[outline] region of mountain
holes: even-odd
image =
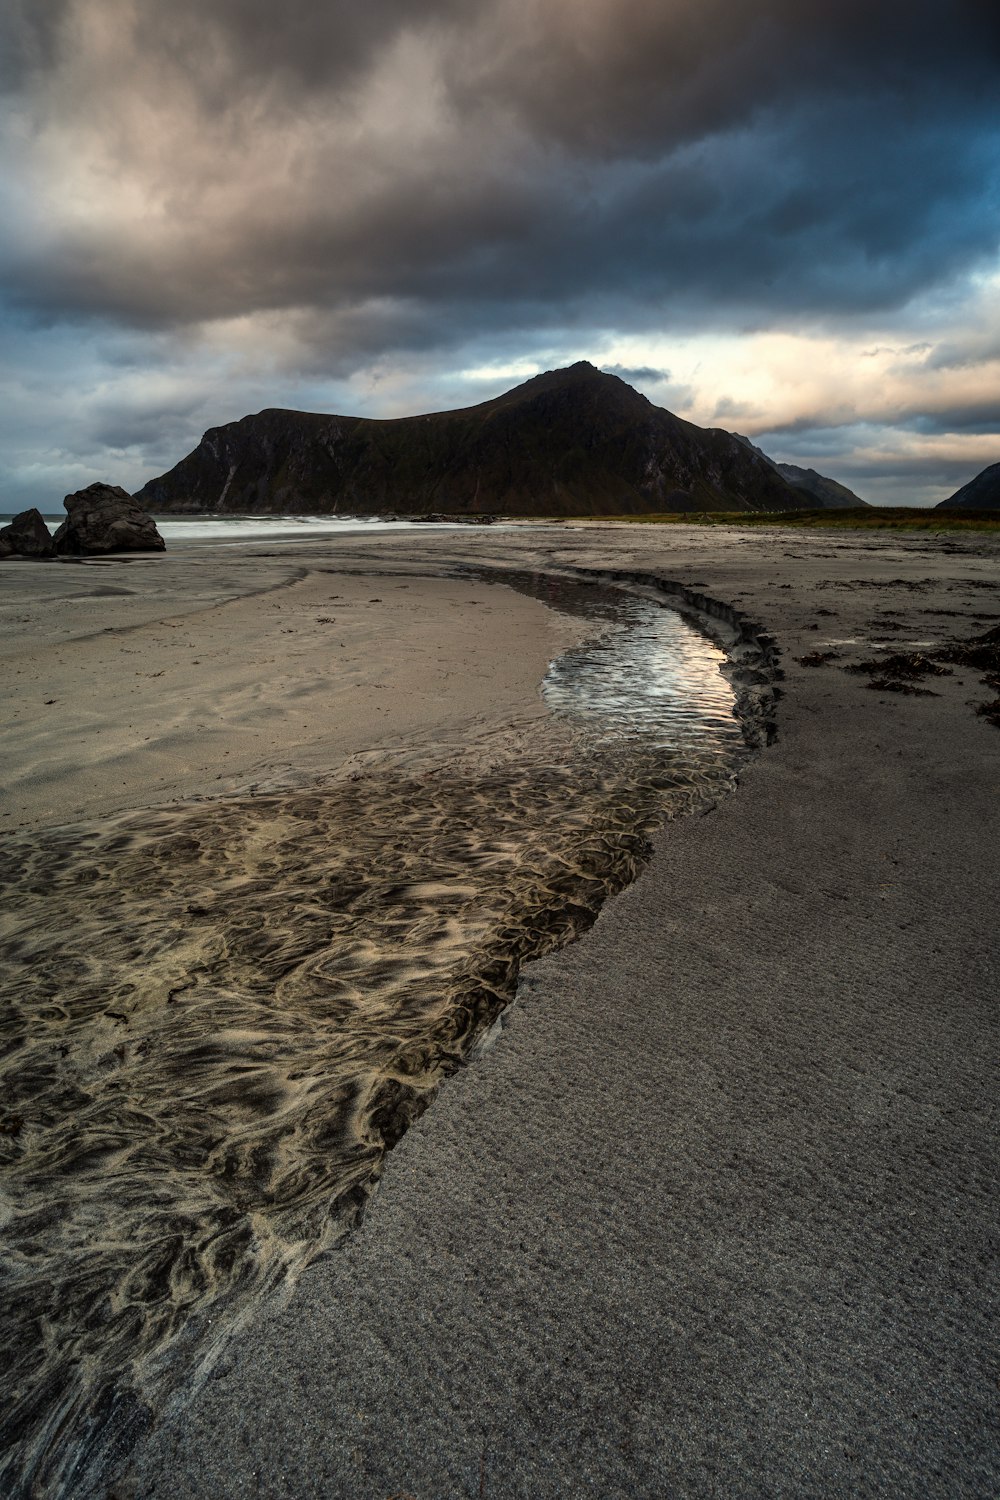
[[[804,508],[801,493],[735,437],[720,429],[701,429],[654,405],[619,378],[582,363],[537,376],[494,400],[461,410],[385,420],[270,409],[207,432],[199,445],[168,473],[147,483],[135,497],[145,509],[160,512],[419,514],[426,513],[534,515],[635,514],[693,510],[774,511]]]
[[[774,461],[747,437],[737,434],[736,436],[769,464],[791,485],[797,489],[805,492],[806,498],[801,503],[804,508],[870,508],[866,502],[840,483],[819,473],[813,469]]]
[[[778,463],[774,466],[787,482],[806,493],[817,507],[835,509],[868,508],[868,504],[842,484],[815,471],[790,464]]]
[[[986,468],[948,499],[939,503],[935,509],[1000,509],[1000,462]]]

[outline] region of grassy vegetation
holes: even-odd
[[[668,524],[677,523],[702,525],[775,526],[804,529],[875,530],[883,529],[932,532],[1000,531],[1000,510],[942,511],[933,509],[894,507],[866,507],[841,510],[818,509],[806,511],[758,512],[686,512],[636,516],[621,516],[613,518],[633,524]]]

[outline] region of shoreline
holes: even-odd
[[[578,1492],[707,1494],[738,1469],[745,1494],[901,1493],[918,1470],[928,1494],[986,1494],[996,1478],[995,1454],[977,1436],[989,1346],[988,1287],[972,1247],[991,1236],[977,1192],[994,1145],[983,1109],[996,1095],[985,1040],[994,1033],[991,892],[997,887],[996,730],[974,717],[975,672],[933,681],[934,699],[871,692],[841,669],[875,643],[968,634],[1000,613],[998,549],[743,533],[642,539],[622,528],[585,536],[495,538],[501,563],[657,574],[767,625],[785,670],[777,740],[709,816],[672,822],[657,838],[653,862],[573,945],[525,970],[499,1046],[456,1077],[392,1152],[384,1188],[359,1235],[304,1276],[291,1303],[254,1321],[207,1384],[163,1413],[116,1480],[116,1493],[234,1496],[253,1486],[288,1496],[469,1493],[497,1496]],[[426,562],[472,551],[442,537],[415,549]],[[816,668],[798,662],[819,647],[838,653]],[[962,1326],[949,1311],[960,1286]]]

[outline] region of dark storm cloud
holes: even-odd
[[[759,434],[754,440],[773,460],[813,468],[845,485],[871,504],[930,506],[949,495],[983,469],[990,460],[988,449],[974,456],[956,452],[927,450],[922,445],[910,450],[898,443],[898,434],[894,432],[895,445],[884,446],[885,431],[866,423],[850,429],[803,429],[793,434],[778,431]]]
[[[95,443],[101,447],[120,450],[138,447],[170,445],[184,439],[191,430],[191,418],[201,405],[200,394],[165,402],[161,400],[119,401],[97,406],[93,411],[89,430]]]
[[[995,113],[1000,27],[992,8],[968,3],[810,3],[703,0],[697,7],[642,0],[398,0],[377,6],[297,0],[175,0],[167,7],[108,0],[20,0],[6,14],[21,153],[12,165],[29,209],[41,182],[49,210],[34,226],[17,212],[5,269],[10,298],[47,316],[108,318],[135,327],[168,327],[270,311],[301,313],[339,358],[466,337],[502,325],[530,328],[585,319],[615,328],[765,322],[774,313],[809,316],[895,307],[996,252],[1000,230]],[[98,188],[91,213],[79,207],[79,181],[88,175]],[[41,131],[46,151],[30,156]]]
[[[172,0],[169,6],[149,6],[143,15],[138,35],[143,48],[156,56],[171,55],[211,79],[212,69],[204,67],[206,56],[214,57],[219,74],[241,87],[270,87],[274,82],[286,91],[319,90],[334,86],[372,61],[373,56],[390,44],[401,31],[459,18],[470,8],[460,0],[379,0],[378,4],[359,4],[357,0],[283,0],[280,8],[268,0]]]
[[[839,457],[836,478],[852,487],[860,489],[889,479],[893,486],[912,492],[918,487],[923,491],[936,488],[954,491],[980,472],[987,465],[978,461],[972,463],[961,457],[930,457],[920,452],[909,457],[896,455],[889,466],[885,460],[861,460]],[[897,503],[907,504],[924,503],[922,499],[898,497]]]
[[[949,338],[930,350],[927,363],[929,369],[948,371],[968,369],[1000,361],[1000,328],[982,325],[964,331],[960,338]]]
[[[367,63],[375,52],[387,45],[400,30],[462,14],[462,0],[424,0],[417,6],[406,0],[381,0],[377,7],[348,0],[320,3],[316,0],[283,0],[280,9],[268,0],[173,0],[169,5],[145,4],[130,8],[136,62],[154,58],[159,66],[181,66],[199,89],[205,102],[223,107],[243,90],[272,88],[276,82],[284,90],[318,89],[338,84]],[[115,7],[81,4],[79,0],[6,0],[0,23],[2,78],[10,88],[39,68],[56,64],[60,38],[71,34],[75,22],[87,13]]]
[[[869,416],[901,433],[912,433],[929,436],[997,433],[1000,448],[1000,392],[969,399],[958,392],[952,394],[911,388],[909,393],[896,391],[890,386],[883,404],[871,403]],[[847,425],[843,412],[802,411],[790,420],[769,425],[768,433],[780,436],[786,443],[804,442],[833,451],[842,451]],[[736,404],[725,398],[717,404],[715,416],[724,422],[745,414]]]
[[[1000,395],[992,399],[964,404],[949,405],[940,410],[915,412],[904,417],[899,424],[910,430],[928,435],[963,433],[981,434],[1000,433]],[[998,439],[998,458],[1000,458],[1000,439]]]
[[[606,373],[613,374],[630,384],[667,383],[672,379],[670,370],[646,366],[626,366],[619,364],[605,364],[600,367]]]
[[[657,157],[665,145],[696,138],[751,120],[755,109],[790,99],[822,95],[863,96],[874,91],[928,107],[937,91],[961,78],[963,92],[979,92],[987,104],[1000,51],[1000,22],[994,5],[967,0],[943,8],[939,0],[764,0],[749,6],[737,0],[701,0],[696,6],[633,0],[576,0],[572,3],[529,6],[534,24],[510,29],[470,77],[475,90],[499,98],[545,136],[561,139],[571,150],[588,149],[616,156],[624,150]]]
[[[59,31],[65,17],[65,0],[7,0],[0,14],[0,88],[13,89],[25,86],[33,75],[53,66],[56,60]]]

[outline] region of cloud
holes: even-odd
[[[633,0],[499,0],[473,8],[453,0],[369,7],[298,0],[277,12],[262,0],[182,0],[163,8],[131,0],[70,0],[13,8],[13,52],[21,59],[6,112],[13,153],[7,223],[18,226],[5,257],[10,296],[45,317],[112,318],[127,326],[166,327],[314,306],[337,318],[359,305],[418,305],[469,333],[498,320],[578,319],[596,304],[605,320],[660,315],[684,321],[891,307],[985,259],[997,249],[996,164],[983,134],[992,124],[992,96],[985,94],[995,30],[973,4],[955,6],[942,38],[931,6],[898,4],[828,6],[707,0],[695,8]],[[388,350],[413,319],[382,316],[379,340]],[[357,350],[369,352],[369,322]]]
[[[187,437],[191,429],[191,417],[200,409],[202,402],[198,395],[175,395],[158,398],[122,399],[119,393],[114,400],[98,403],[92,411],[90,429],[93,442],[101,449],[109,449],[120,454],[127,450],[170,447]]]
[[[948,497],[997,458],[998,448],[990,439],[962,434],[923,434],[861,422],[851,427],[758,434],[755,440],[774,460],[813,468],[846,485],[867,502],[882,505],[931,506]]]
[[[619,364],[602,364],[601,369],[606,373],[613,374],[630,384],[665,384],[671,382],[671,370],[642,365],[638,366],[630,366]]]
[[[9,0],[0,10],[0,292],[15,350],[35,349],[20,380],[49,390],[49,423],[62,422],[81,463],[105,446],[138,464],[247,403],[410,411],[480,398],[495,387],[457,372],[592,357],[696,421],[745,421],[760,432],[853,431],[860,417],[930,432],[990,425],[1000,343],[1000,290],[990,290],[1000,247],[1000,127],[996,126],[1000,29],[994,6],[957,0],[943,17],[939,1],[699,0],[392,0],[361,7],[353,0],[171,0]],[[712,342],[735,334],[760,355],[766,333],[791,340],[742,372]],[[679,363],[674,350],[700,338],[705,356]],[[841,338],[832,367],[812,364],[833,339]],[[8,428],[8,440],[28,464],[24,438]]]
[[[990,399],[966,404],[957,403],[939,406],[936,410],[910,412],[900,424],[912,430],[930,434],[961,433],[987,434],[993,437],[996,443],[998,461],[1000,461],[1000,392]]]

